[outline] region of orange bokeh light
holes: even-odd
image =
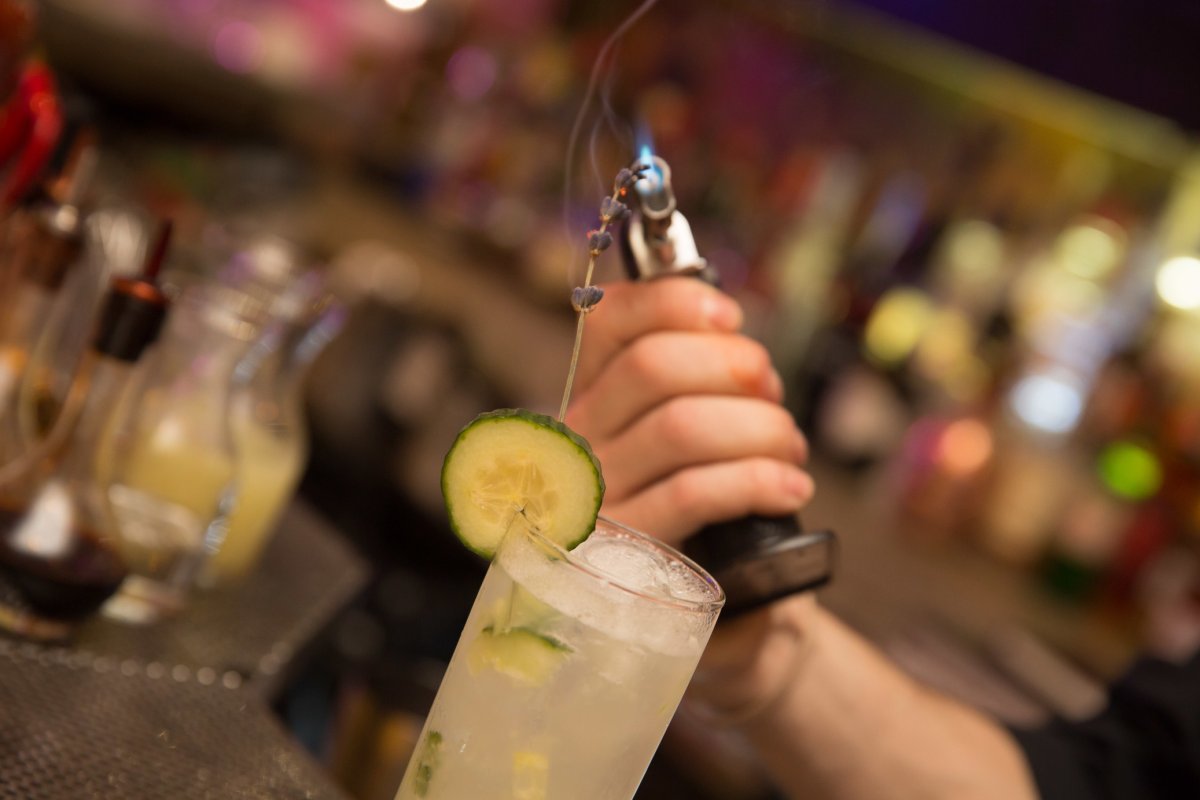
[[[985,424],[975,419],[962,419],[952,423],[944,430],[938,444],[937,459],[944,469],[951,474],[964,477],[973,474],[984,466],[993,454],[993,440],[991,432]]]

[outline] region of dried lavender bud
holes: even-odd
[[[597,256],[612,245],[613,239],[612,235],[607,231],[603,231],[593,230],[588,233],[588,247],[590,252],[593,256]]]
[[[639,173],[627,168],[621,168],[618,172],[614,181],[614,186],[618,189],[627,189],[640,178]]]
[[[604,294],[604,290],[596,286],[587,286],[585,287],[577,287],[573,289],[571,296],[572,305],[577,312],[586,313],[599,303]]]
[[[605,197],[601,205],[601,219],[610,222],[617,222],[626,219],[631,213],[629,207],[624,203],[613,197]]]

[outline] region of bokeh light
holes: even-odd
[[[1157,293],[1163,302],[1172,307],[1187,311],[1200,309],[1200,258],[1181,256],[1167,260],[1160,268],[1155,281]]]
[[[214,38],[212,49],[214,58],[223,68],[236,73],[253,73],[261,63],[263,50],[261,34],[255,26],[245,21],[235,20],[224,23],[218,30]]]
[[[1099,462],[1099,471],[1102,481],[1112,492],[1120,497],[1131,500],[1143,500],[1154,496],[1162,485],[1162,468],[1157,458],[1146,448],[1131,442],[1117,442],[1107,447],[1101,452]]]
[[[1048,433],[1061,434],[1071,431],[1078,422],[1084,406],[1084,390],[1079,381],[1072,376],[1065,374],[1042,373],[1027,376],[1016,384],[1010,397],[1010,405],[1019,418],[1032,427]]]
[[[1099,221],[1095,221],[1073,226],[1064,231],[1056,243],[1056,255],[1058,260],[1067,271],[1087,280],[1100,280],[1107,276],[1117,264],[1122,252],[1121,232],[1116,226]]]
[[[925,293],[912,289],[898,289],[890,292],[881,299],[868,321],[864,337],[864,347],[871,357],[886,365],[898,364],[911,355],[927,328],[934,313],[931,301]]]
[[[461,99],[471,101],[478,100],[488,93],[495,83],[498,71],[496,60],[490,53],[482,48],[473,46],[464,46],[452,55],[447,65],[446,72],[447,83],[455,94]]]
[[[956,309],[944,309],[931,313],[925,331],[919,343],[915,355],[917,368],[930,379],[937,380],[956,370],[960,364],[973,355],[972,349],[975,332],[970,319]]]
[[[417,10],[421,8],[426,4],[426,0],[385,0],[386,4],[390,7],[398,11],[408,12]]]
[[[1005,254],[1005,240],[1001,231],[993,224],[980,220],[967,220],[956,227],[946,246],[946,258],[958,271],[971,274],[990,273],[1002,267]]]
[[[938,445],[938,458],[944,468],[949,474],[966,477],[980,470],[991,458],[993,451],[993,441],[991,431],[982,421],[975,419],[961,419],[950,424],[943,432]]]

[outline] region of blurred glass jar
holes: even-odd
[[[39,439],[45,436],[57,419],[76,380],[79,365],[95,326],[105,288],[110,278],[119,276],[132,277],[139,273],[154,244],[150,220],[143,214],[116,207],[104,207],[90,212],[85,225],[83,255],[79,264],[72,268],[50,307],[45,313],[41,331],[33,348],[21,386],[22,406],[21,430],[26,439]],[[125,238],[124,253],[112,245],[115,237]]]
[[[236,370],[230,411],[236,455],[236,490],[223,540],[206,567],[205,582],[217,583],[242,579],[254,569],[299,481],[308,456],[308,434],[303,402],[303,383],[313,359],[341,329],[345,311],[324,292],[322,279],[315,273],[309,273],[280,294],[270,310],[271,323]]]
[[[235,492],[235,449],[230,422],[230,398],[233,373],[259,335],[269,310],[264,303],[238,286],[214,281],[190,284],[179,296],[160,340],[114,423],[102,469],[107,470],[108,493],[121,533],[122,555],[130,572],[119,593],[103,609],[108,616],[135,623],[152,621],[181,608],[205,561],[223,540],[225,519]]]
[[[0,464],[14,460],[33,446],[46,430],[37,424],[38,408],[35,373],[40,374],[44,365],[37,361],[35,351],[40,340],[53,333],[51,311],[72,275],[85,270],[84,238],[85,214],[73,192],[60,201],[53,197],[17,210],[4,227],[4,240],[0,245],[0,268],[6,276],[6,284],[0,287]],[[86,347],[86,336],[79,339],[76,361]],[[72,378],[76,367],[74,362],[69,367]],[[99,302],[101,286],[97,286],[96,298]]]

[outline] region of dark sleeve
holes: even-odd
[[[1028,762],[1043,800],[1170,800],[1200,798],[1200,652],[1183,664],[1143,659],[1111,689],[1107,707],[1096,717],[1082,721],[1055,720],[1038,729],[1012,731]]]

